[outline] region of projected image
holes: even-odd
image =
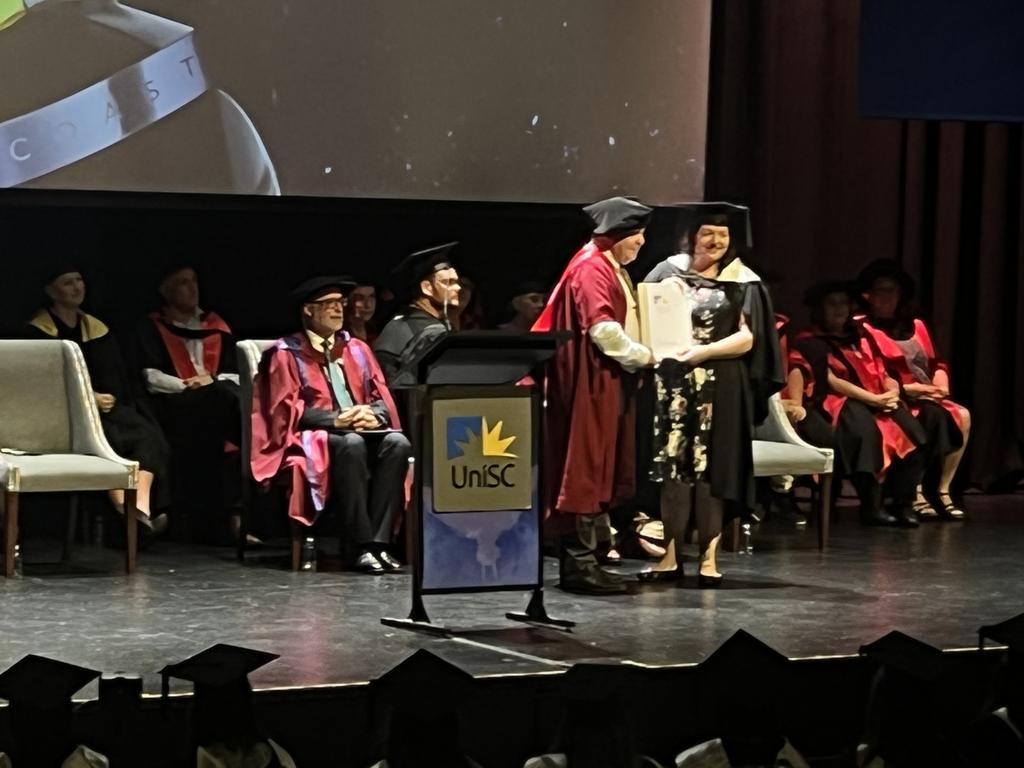
[[[700,198],[703,186],[711,0],[649,0],[640,6],[615,0],[374,0],[131,0],[10,0],[0,4],[0,68],[26,75],[7,79],[0,91],[0,186],[396,198],[577,202],[628,192],[655,203]]]

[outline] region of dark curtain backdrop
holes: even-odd
[[[930,325],[939,351],[951,361],[954,397],[971,408],[975,420],[964,478],[988,487],[1018,479],[1022,468],[1021,441],[1024,436],[1024,315],[1022,131],[1019,124],[865,120],[858,117],[858,1],[853,0],[762,2],[755,0],[716,0],[714,10],[707,199],[735,199],[752,205],[758,266],[776,281],[774,289],[780,308],[801,321],[806,317],[801,301],[805,286],[825,277],[852,276],[867,262],[879,256],[896,257],[918,281],[917,309]]]

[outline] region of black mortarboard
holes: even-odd
[[[1015,652],[1024,652],[1024,613],[997,624],[981,626],[978,631],[980,644],[983,644],[985,639],[990,639],[1000,644],[1005,645]]]
[[[168,692],[168,677],[194,682],[198,694],[202,688],[211,689],[223,688],[247,679],[248,674],[279,658],[278,654],[223,644],[218,644],[180,662],[166,666],[161,671],[164,694]]]
[[[743,629],[739,629],[698,665],[698,674],[719,681],[736,681],[738,685],[732,686],[727,682],[725,686],[737,689],[743,687],[752,680],[763,680],[767,678],[774,680],[781,680],[790,665],[788,658]]]
[[[849,280],[835,279],[829,279],[817,283],[808,288],[804,296],[804,302],[805,306],[814,308],[819,306],[826,296],[835,293],[844,293],[853,300],[856,298],[856,286],[854,282]]]
[[[860,653],[885,667],[926,682],[935,681],[941,673],[943,657],[941,651],[933,646],[894,630],[881,638],[860,648]]]
[[[75,262],[70,260],[61,260],[45,267],[42,273],[42,285],[47,286],[61,276],[70,273],[81,273],[81,270]]]
[[[310,278],[297,286],[289,293],[289,299],[295,304],[302,304],[314,301],[324,294],[334,291],[347,295],[357,284],[354,278],[347,275],[330,275]]]
[[[677,210],[676,236],[679,240],[685,235],[687,239],[687,245],[691,250],[694,235],[701,225],[714,222],[725,222],[729,228],[732,247],[742,251],[753,248],[753,242],[749,207],[722,201],[704,202],[680,203],[671,207]]]
[[[901,288],[901,302],[905,303],[911,299],[915,290],[915,282],[896,260],[884,257],[872,261],[861,270],[856,281],[858,290],[862,292],[868,291],[876,280],[880,278],[889,278],[898,282]]]
[[[72,695],[102,674],[100,672],[72,664],[35,655],[27,655],[0,675],[0,698],[7,699],[14,707],[26,707],[42,711],[57,710],[69,705]]]
[[[472,694],[474,678],[459,667],[424,649],[419,650],[373,681],[371,685],[383,698],[400,707],[414,710],[423,717],[442,716],[453,711]]]
[[[460,243],[451,242],[428,248],[409,254],[391,271],[391,290],[400,301],[413,300],[419,293],[418,287],[420,282],[441,270],[455,267],[450,254]]]
[[[614,235],[625,236],[638,232],[646,227],[654,210],[632,198],[626,197],[614,197],[596,202],[583,208],[584,212],[592,222],[594,235]]]

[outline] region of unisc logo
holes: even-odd
[[[451,476],[451,484],[454,489],[479,488],[516,488],[512,475],[516,465],[515,461],[500,461],[499,459],[518,459],[517,454],[510,452],[509,448],[518,437],[514,436],[502,437],[503,421],[498,421],[491,429],[486,418],[478,416],[452,416],[447,419],[447,455]]]

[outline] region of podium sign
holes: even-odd
[[[537,543],[540,532],[536,454],[534,442],[537,399],[528,388],[511,386],[469,389],[457,386],[436,388],[431,394],[426,440],[432,455],[426,460],[421,521],[422,540],[422,589],[423,593],[471,590],[529,589],[537,584],[540,563]]]

